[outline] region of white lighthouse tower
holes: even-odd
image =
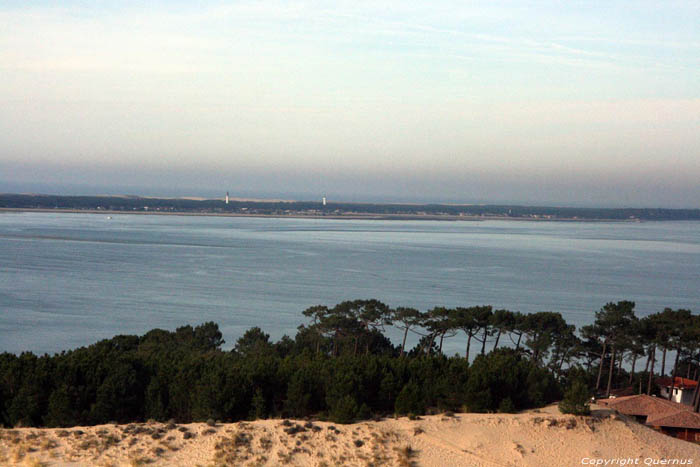
[[[229,205],[229,193],[227,190],[225,200],[225,204]]]
[[[322,205],[325,206],[326,206],[327,203],[325,195],[323,198],[322,196]]]

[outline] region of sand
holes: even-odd
[[[288,465],[303,466],[368,465],[465,466],[549,466],[600,465],[677,465],[700,464],[700,446],[666,436],[607,409],[596,407],[591,417],[578,417],[560,414],[554,405],[543,409],[516,414],[445,414],[420,417],[419,421],[402,418],[343,425],[317,421],[269,420],[210,425],[204,424],[149,423],[54,429],[17,428],[0,430],[0,465],[69,465],[73,466],[172,465],[210,466],[219,465]]]

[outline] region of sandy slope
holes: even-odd
[[[467,414],[427,416],[413,422],[405,418],[345,425],[320,422],[269,420],[210,426],[201,423],[182,425],[156,423],[86,427],[66,429],[26,429],[0,430],[0,465],[251,465],[300,465],[307,466],[360,465],[483,466],[575,466],[593,459],[639,458],[638,465],[663,459],[693,460],[692,465],[700,465],[700,446],[665,436],[635,422],[602,409],[596,410],[593,417],[585,418],[561,415],[554,406],[545,409],[513,415],[503,414]]]

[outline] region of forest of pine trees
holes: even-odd
[[[654,378],[662,374],[697,379],[700,362],[700,318],[689,311],[668,309],[640,318],[635,315],[633,302],[608,303],[594,315],[593,323],[578,330],[556,312],[522,313],[482,306],[449,308],[437,307],[425,312],[410,308],[392,308],[376,300],[345,301],[332,307],[314,306],[302,312],[307,320],[293,338],[286,336],[274,343],[262,329],[252,328],[237,340],[232,350],[222,351],[223,337],[216,323],[180,327],[174,331],[155,329],[142,336],[122,335],[85,347],[52,355],[0,353],[0,426],[71,426],[153,419],[186,422],[212,419],[226,421],[272,417],[316,417],[341,423],[393,414],[418,415],[435,410],[483,412],[509,412],[541,406],[560,399],[564,393],[607,395],[615,388],[632,386],[639,393],[655,392]],[[461,343],[463,354],[445,356],[444,344],[448,340]],[[385,336],[389,325],[400,331],[401,339],[397,346]],[[419,336],[418,344],[409,350],[406,345],[408,334]],[[700,395],[696,395],[696,411],[700,401]]]

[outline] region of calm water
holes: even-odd
[[[301,310],[315,304],[331,304],[353,298],[377,298],[391,305],[421,307],[487,304],[526,312],[558,310],[574,325],[587,324],[604,303],[624,299],[636,300],[639,316],[670,306],[700,310],[700,222],[624,223],[552,223],[495,221],[477,222],[312,220],[116,215],[110,220],[104,215],[33,213],[29,214],[0,214],[0,351],[52,352],[84,345],[120,333],[142,333],[154,327],[169,328],[212,320],[219,323],[229,348],[245,329],[258,325],[276,338],[293,333],[302,321]],[[456,339],[445,345],[449,351],[460,351],[463,344]]]

